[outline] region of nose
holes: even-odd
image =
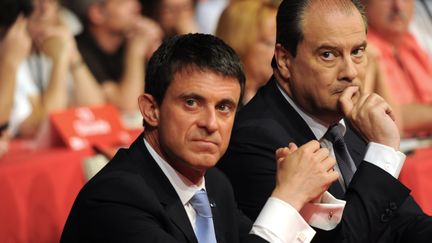
[[[344,59],[341,65],[341,68],[338,79],[341,81],[344,81],[351,82],[357,77],[358,73],[356,65],[353,60],[349,57],[348,58],[344,58]]]
[[[395,1],[391,1],[393,2],[392,7],[395,12],[401,12],[404,8],[408,1],[412,1],[410,0],[393,0]]]
[[[217,111],[213,108],[208,108],[203,112],[202,112],[201,116],[199,119],[198,126],[204,129],[209,133],[212,133],[216,131],[218,127],[217,118]]]

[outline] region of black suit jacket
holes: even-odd
[[[276,81],[273,77],[237,115],[228,150],[218,166],[224,171],[232,183],[237,201],[241,210],[252,219],[256,218],[275,185],[276,166],[275,161],[275,152],[278,148],[287,146],[292,141],[299,146],[316,138],[306,123],[282,95],[277,87]],[[338,198],[347,200],[341,224],[334,230],[328,232],[319,230],[313,241],[317,242],[404,242],[430,242],[432,229],[431,219],[425,215],[409,195],[409,190],[390,175],[376,166],[362,161],[365,153],[366,143],[348,127],[345,138],[349,151],[357,167],[357,171],[345,195],[338,181],[331,186],[329,191]]]
[[[181,242],[196,243],[197,241],[192,227],[179,197],[167,178],[151,156],[145,146],[142,134],[127,150],[121,148],[112,161],[84,186],[77,197],[62,233],[61,242]],[[238,210],[234,200],[232,188],[228,180],[216,167],[208,171],[205,176],[207,190],[210,202],[213,202],[216,206],[212,208],[217,241],[221,243],[244,242],[266,242],[255,235],[248,234],[252,226],[251,221]]]

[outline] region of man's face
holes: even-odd
[[[344,90],[349,86],[360,86],[365,74],[366,62],[367,62],[365,53],[366,43],[366,35],[364,23],[359,12],[354,9],[352,12],[330,11],[320,10],[314,11],[312,6],[305,14],[302,26],[304,38],[298,45],[297,50],[297,56],[288,55],[288,65],[289,72],[288,91],[289,95],[308,113],[327,125],[338,121],[343,116],[338,107],[338,100]]]
[[[389,36],[389,38],[396,35],[400,35],[404,34],[407,30],[411,19],[413,14],[413,0],[366,0],[365,4],[367,12],[368,22],[371,28],[373,28],[384,36]]]
[[[159,108],[159,119],[158,130],[160,147],[166,158],[172,165],[176,169],[186,176],[190,174],[202,174],[208,169],[214,166],[224,153],[228,145],[234,120],[236,109],[240,96],[240,85],[237,79],[230,77],[226,77],[207,71],[200,71],[193,68],[186,71],[181,71],[175,74],[172,81],[167,90],[164,98]]]
[[[100,5],[104,18],[104,25],[113,32],[126,33],[132,29],[137,21],[138,18],[140,18],[141,8],[140,3],[136,0],[107,0]]]

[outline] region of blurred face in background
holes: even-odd
[[[269,79],[273,72],[271,66],[271,62],[274,52],[274,48],[276,40],[276,10],[269,9],[262,13],[264,16],[258,24],[258,27],[255,39],[250,45],[248,49],[249,51],[245,53],[243,60],[244,64],[244,67],[248,77],[258,82],[262,85]]]
[[[34,6],[34,10],[31,16],[31,21],[35,22],[35,21],[42,24],[56,24],[60,21],[59,18],[58,13],[59,7],[58,0],[34,0],[33,2]]]
[[[390,38],[397,36],[403,35],[407,30],[411,19],[413,14],[413,0],[363,0],[364,4],[366,8],[367,17],[369,26],[379,33],[383,36]]]
[[[216,32],[216,36],[218,36],[234,49],[239,56],[243,64],[246,76],[246,86],[245,93],[243,97],[243,104],[247,103],[254,95],[256,91],[268,81],[273,72],[271,65],[271,61],[274,53],[274,49],[276,41],[276,23],[277,5],[270,3],[265,3],[255,0],[233,1],[222,13],[219,20]]]
[[[132,29],[137,21],[137,19],[141,17],[141,6],[138,0],[107,0],[99,4],[99,7],[101,11],[103,25],[111,31],[113,32],[117,32],[122,34],[126,33]]]
[[[181,32],[181,30],[179,30],[181,23],[186,21],[193,20],[195,16],[195,12],[194,4],[193,0],[159,0],[161,1],[157,12],[158,14],[157,20],[161,26],[164,31],[168,36]]]

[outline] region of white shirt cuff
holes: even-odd
[[[309,243],[315,234],[315,230],[313,230],[296,210],[289,204],[279,199],[272,197],[270,197],[261,211],[254,224],[250,233],[255,234],[268,241],[274,243],[289,243],[293,242],[304,243]]]
[[[399,175],[405,161],[406,156],[402,153],[393,149],[394,148],[378,143],[370,142],[368,145],[364,160],[377,166],[384,170],[390,174],[397,179]]]
[[[321,203],[308,203],[304,205],[300,212],[301,216],[312,226],[320,229],[329,231],[335,228],[341,221],[343,212],[346,202],[343,200],[336,199],[333,195],[326,191],[323,195]]]

